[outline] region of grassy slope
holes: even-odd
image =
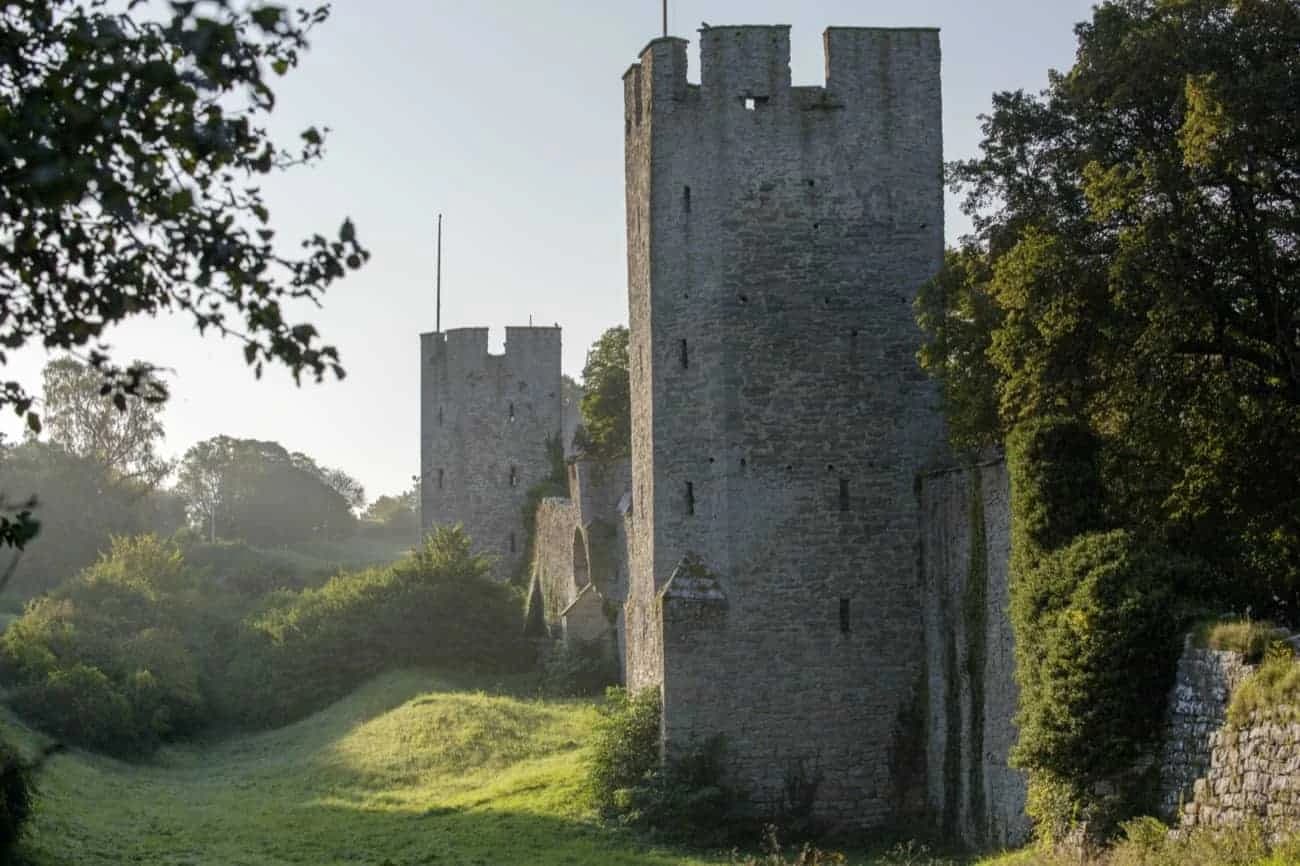
[[[630,864],[708,863],[670,852],[648,850],[627,836],[596,826],[582,810],[577,788],[582,739],[595,713],[588,702],[544,702],[472,692],[427,672],[387,675],[320,714],[281,730],[208,744],[166,749],[147,765],[132,765],[80,752],[55,755],[42,773],[40,812],[25,852],[35,865],[125,863],[269,866],[273,864]],[[6,734],[35,749],[38,739],[6,716],[0,722]]]

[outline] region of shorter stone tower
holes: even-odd
[[[552,474],[551,442],[558,445],[562,430],[561,330],[557,327],[507,327],[505,351],[501,356],[488,353],[488,328],[468,328],[421,334],[421,523],[424,533],[438,525],[462,524],[474,542],[474,549],[495,556],[494,576],[505,580],[515,573],[525,552],[525,534],[521,510],[529,489]]]

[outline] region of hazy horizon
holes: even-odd
[[[235,343],[198,337],[187,320],[175,317],[132,322],[109,338],[120,360],[141,356],[173,371],[164,452],[178,458],[193,442],[219,434],[273,440],[361,479],[370,499],[408,487],[419,462],[418,333],[434,329],[434,230],[437,213],[444,213],[443,329],[490,326],[493,351],[499,351],[506,325],[562,325],[565,373],[579,377],[587,348],[606,327],[626,323],[621,76],[646,42],[659,34],[660,3],[556,4],[546,9],[500,0],[469,4],[339,0],[296,71],[275,82],[278,106],[268,125],[286,145],[307,125],[329,126],[326,157],[315,167],[295,169],[264,183],[274,226],[287,244],[317,232],[329,234],[349,215],[374,258],[326,296],[324,309],[302,312],[341,353],[348,379],[294,388],[288,373],[276,368],[257,383]],[[826,26],[935,26],[941,28],[944,53],[945,155],[949,160],[973,155],[979,140],[978,114],[988,110],[993,91],[1043,88],[1049,68],[1067,68],[1073,60],[1073,23],[1089,16],[1091,1],[996,0],[986,4],[941,0],[866,5],[838,0],[804,3],[670,0],[670,31],[694,42],[699,24],[791,24],[793,81],[811,85],[823,82],[821,33]],[[38,392],[43,350],[13,352],[4,373]],[[953,242],[969,227],[949,194],[946,236]],[[0,430],[13,437],[22,429],[16,417],[4,415]],[[698,80],[698,52],[691,44],[691,80]]]

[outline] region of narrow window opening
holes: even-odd
[[[518,474],[517,467],[511,466],[509,473],[509,484],[512,488],[518,486]]]
[[[681,367],[685,369],[689,368],[689,354],[687,340],[683,339],[680,342],[680,357]]]
[[[693,483],[688,481],[686,484],[686,498],[687,512],[690,516],[695,514],[695,496]]]
[[[516,536],[513,532],[509,536],[509,550],[512,554],[516,552]]]
[[[439,490],[441,490],[444,488],[445,476],[445,469],[438,469],[437,485]]]
[[[839,621],[841,633],[846,634],[850,633],[851,629],[851,614],[850,599],[846,598],[839,599]]]
[[[757,100],[753,97],[744,97],[744,106],[747,111],[755,111],[757,107]]]
[[[691,210],[691,187],[687,184],[684,188],[684,197],[683,199],[685,212],[689,213]]]
[[[438,426],[443,426],[444,418],[444,412],[443,407],[440,406],[438,409],[438,413],[437,420]]]
[[[508,408],[508,420],[513,423],[516,417],[515,410],[515,404],[512,402],[510,402]]]
[[[849,480],[842,478],[839,481],[839,511],[846,512],[850,510],[850,493]]]
[[[743,293],[738,296],[741,304],[747,304],[749,301],[749,297]]]

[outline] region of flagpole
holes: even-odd
[[[441,271],[442,249],[442,215],[439,213],[437,224],[437,248],[436,271],[436,325],[435,330],[441,334]]]

